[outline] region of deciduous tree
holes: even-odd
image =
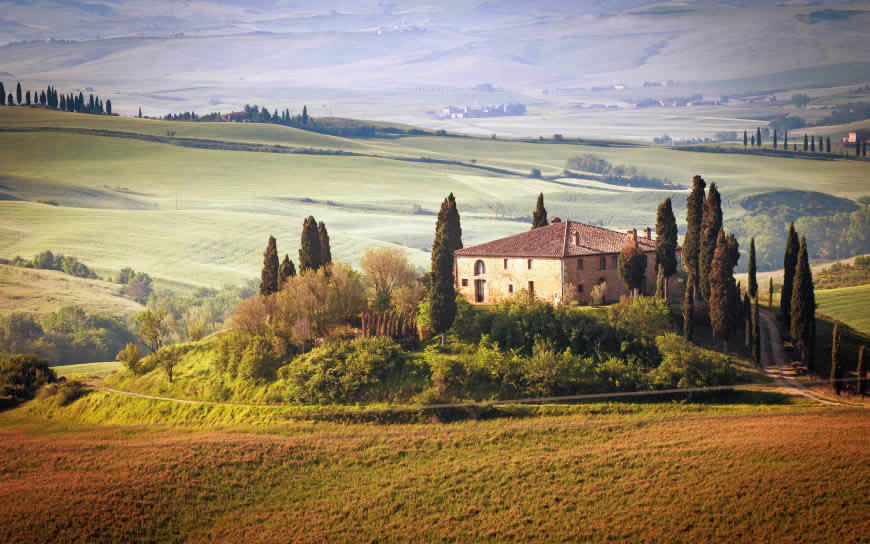
[[[359,264],[367,283],[375,293],[375,306],[380,312],[388,309],[390,301],[395,291],[403,287],[411,288],[416,281],[417,275],[416,271],[408,260],[403,249],[396,247],[386,247],[374,249],[367,249]]]
[[[168,315],[165,310],[155,310],[147,309],[137,314],[136,319],[139,324],[138,332],[143,342],[148,348],[151,353],[159,351],[169,336],[170,330]]]
[[[619,275],[626,288],[630,290],[633,296],[637,294],[638,290],[642,288],[644,280],[644,273],[647,265],[646,256],[640,249],[634,239],[630,239],[628,243],[619,254],[617,261]]]

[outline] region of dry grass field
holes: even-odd
[[[870,490],[870,421],[863,412],[839,410],[805,410],[779,413],[683,417],[577,416],[471,423],[394,426],[286,424],[271,435],[241,431],[196,431],[134,426],[51,426],[5,414],[0,432],[0,540],[7,542],[211,541],[226,542],[373,542],[672,541],[861,542],[866,537]]]

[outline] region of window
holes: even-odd
[[[474,274],[477,275],[485,274],[486,273],[485,266],[484,262],[481,260],[479,260],[475,262],[474,269]]]
[[[533,261],[532,259],[528,259],[527,262],[527,267],[530,271],[532,269],[532,265]]]
[[[528,284],[528,290],[531,296],[532,295],[533,297],[534,293],[534,281],[529,281]]]
[[[607,269],[606,262],[606,257],[604,256],[600,256],[599,259],[599,270],[603,271]]]
[[[583,270],[583,260],[582,258],[578,258],[577,263],[577,269],[579,270]]]
[[[463,278],[461,281],[461,284],[463,287],[467,287],[468,285],[468,279]]]
[[[512,284],[509,284],[508,288],[508,292],[511,293],[515,292],[514,291],[513,286]]]
[[[503,259],[503,268],[506,269],[508,268],[508,259]]]
[[[614,269],[618,267],[618,256],[612,256],[611,259],[611,265]]]
[[[584,289],[583,284],[578,284],[577,287],[577,292],[581,294],[583,293]]]

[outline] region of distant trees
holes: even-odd
[[[2,106],[6,105],[6,93],[5,88],[2,82],[0,82],[0,106]]]
[[[310,216],[304,220],[301,236],[301,242],[299,252],[299,267],[301,274],[311,270],[316,270],[320,268],[322,263],[321,256],[321,244],[318,226],[317,222],[313,216]]]
[[[774,128],[773,133],[773,148],[776,149],[777,147],[777,132],[776,128]]]
[[[259,294],[262,296],[268,296],[278,291],[279,287],[279,259],[276,244],[276,240],[274,236],[270,235],[268,241],[267,246],[264,252],[264,260],[259,288]]]
[[[17,104],[20,105],[22,104],[22,90],[20,82],[18,82],[16,88],[16,92]]]
[[[811,152],[815,152],[816,148],[815,141],[815,136],[813,135],[810,140],[810,150]]]
[[[795,270],[791,295],[790,324],[791,335],[801,352],[801,359],[807,364],[808,370],[812,371],[814,367],[815,349],[815,304],[814,289],[807,248],[806,238],[802,237]]]
[[[826,141],[826,151],[827,153],[831,153],[831,140],[830,136],[827,136]]]
[[[676,272],[677,266],[676,250],[678,243],[678,229],[672,206],[671,198],[669,197],[662,202],[657,209],[656,232],[656,263],[663,278],[663,284],[662,297],[667,300],[669,279]]]
[[[803,149],[805,152],[809,150],[808,137],[808,136],[805,132],[804,137]]]
[[[792,292],[794,278],[795,268],[797,264],[799,245],[797,234],[794,227],[793,221],[789,228],[783,262],[783,268],[784,274],[780,305],[780,311],[786,332],[791,330],[791,319],[790,321]]]
[[[748,144],[748,134],[746,130],[744,130],[743,139],[744,148],[746,149]]]
[[[711,183],[705,202],[704,200],[699,255],[699,269],[701,293],[705,300],[709,300],[711,287],[710,282],[711,270],[719,234],[722,228],[722,221],[721,198],[715,183]]]
[[[784,131],[784,142],[783,147],[784,151],[788,151],[788,130]]]
[[[39,105],[53,109],[60,109],[64,111],[97,114],[111,114],[111,100],[104,102],[97,96],[90,95],[89,101],[85,102],[82,93],[76,98],[71,92],[69,95],[61,94],[51,85],[42,90],[28,90],[23,93],[20,82],[16,86],[16,98],[9,92],[8,99],[2,82],[0,82],[0,105],[15,105],[16,99],[18,105]]]
[[[536,207],[533,213],[532,220],[532,229],[543,227],[548,225],[547,211],[544,205],[543,193],[539,193],[537,200]]]
[[[763,146],[762,145],[762,137],[760,127],[757,127],[756,134],[756,145],[759,147]]]

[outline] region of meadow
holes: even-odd
[[[101,280],[78,278],[59,271],[22,268],[9,265],[0,265],[0,314],[15,312],[27,312],[41,315],[56,311],[66,305],[77,305],[92,313],[99,313],[125,317],[142,310],[144,306],[120,295],[121,286]]]
[[[537,193],[543,192],[550,215],[620,228],[654,225],[656,205],[667,196],[673,197],[680,220],[685,192],[640,189],[599,183],[594,173],[580,179],[560,177],[568,159],[588,153],[685,186],[697,172],[722,186],[726,220],[745,214],[739,202],[746,196],[781,188],[809,187],[847,198],[863,196],[867,165],[853,161],[829,161],[685,152],[662,147],[595,140],[566,143],[435,136],[350,140],[272,125],[175,122],[82,115],[6,106],[0,109],[0,160],[5,165],[0,180],[0,256],[31,255],[46,248],[76,255],[91,267],[113,270],[129,265],[162,280],[217,287],[256,275],[258,256],[269,233],[279,238],[279,251],[295,257],[302,218],[313,214],[328,225],[336,259],[356,264],[366,248],[393,244],[405,247],[412,262],[422,268],[428,264],[435,213],[447,192],[456,194],[462,216],[464,243],[469,245],[525,230]],[[181,147],[170,142],[180,137],[309,148],[325,152],[341,149],[358,155],[311,155]],[[157,136],[168,139],[165,143],[111,135],[117,132]],[[533,168],[541,169],[543,180],[529,177]],[[447,163],[420,162],[425,157]]]
[[[67,365],[58,365],[52,367],[58,377],[74,377],[87,378],[95,376],[99,378],[105,377],[111,373],[121,368],[121,363],[115,361],[87,363]]]
[[[856,330],[870,337],[870,314],[867,307],[867,302],[870,298],[870,285],[860,285],[862,286],[845,287],[834,289],[820,289],[815,292],[818,312],[829,316],[834,319],[844,322]]]
[[[0,414],[0,468],[5,476],[0,484],[0,537],[4,542],[47,541],[224,541],[267,542],[290,539],[299,542],[393,541],[470,542],[661,540],[687,542],[719,540],[860,542],[865,534],[868,503],[868,421],[864,413],[846,410],[796,408],[713,414],[669,412],[616,415],[591,408],[581,414],[445,424],[375,426],[322,423],[235,425],[215,428],[74,424],[64,417],[52,423],[17,411]]]

